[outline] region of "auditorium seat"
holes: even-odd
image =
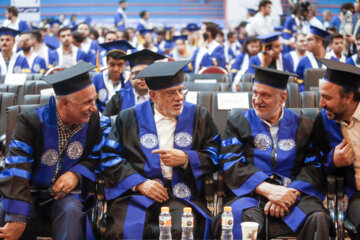
[[[42,105],[34,104],[32,105],[19,105],[11,106],[6,109],[6,144],[5,153],[7,152],[9,144],[11,140],[16,121],[18,114],[26,111],[30,111],[35,109]]]
[[[23,85],[19,85],[5,84],[0,84],[0,92],[10,92],[15,94],[15,103],[13,104],[19,104],[19,96],[23,96],[23,91],[24,93],[23,87],[24,89]],[[21,98],[20,101],[21,103]]]
[[[217,94],[219,93],[213,93],[212,102],[212,111],[211,115],[222,137],[224,135],[224,131],[226,123],[228,116],[228,114],[231,109],[223,110],[218,109],[218,98]],[[252,105],[252,101],[251,103],[252,96],[252,92],[248,92],[249,102],[249,106],[251,109]]]
[[[204,80],[216,80],[216,82],[226,82],[230,83],[231,81],[231,79],[229,79],[229,75],[227,74],[199,74],[187,73],[187,81],[192,82],[196,81],[195,80],[199,81]]]
[[[317,107],[316,100],[316,92],[310,91],[303,91],[305,92],[300,92],[301,106],[303,108],[315,108]]]
[[[24,95],[39,94],[42,89],[51,88],[51,85],[47,83],[44,81],[39,80],[35,80],[33,81],[28,81],[24,83]]]
[[[287,84],[287,88],[288,96],[285,105],[286,107],[291,108],[299,108],[300,106],[299,88],[298,84],[296,83],[289,83]]]
[[[315,120],[315,119],[317,115],[320,111],[320,109],[316,108],[290,108],[290,110],[295,112],[299,114],[309,118],[313,120]]]
[[[202,67],[198,73],[201,74],[228,74],[228,71],[225,69],[221,67],[217,66],[210,66],[208,67]]]
[[[237,91],[240,92],[251,92],[252,90],[252,86],[253,86],[252,82],[239,82],[237,86]]]
[[[229,92],[233,91],[231,89],[231,84],[226,82],[221,82],[219,83],[220,85],[220,91],[223,92]]]
[[[219,83],[201,83],[189,82],[185,82],[183,83],[185,88],[189,89],[189,91],[214,91],[216,92],[221,90],[221,87]]]
[[[6,117],[5,110],[9,107],[15,104],[15,95],[16,94],[12,93],[2,92],[4,93],[0,93],[0,113],[1,111],[0,118],[0,141],[1,155],[4,155],[5,151],[4,145],[6,137],[5,132],[6,134]]]
[[[320,102],[321,96],[320,92],[317,91],[316,94],[316,107],[319,108],[320,108]]]
[[[5,82],[6,74],[0,74],[0,84],[3,84]]]
[[[310,89],[310,87],[318,87],[319,85],[319,79],[323,78],[324,75],[326,70],[324,69],[317,69],[309,68],[305,70],[304,75],[304,83],[305,91],[309,91]]]
[[[252,82],[253,78],[253,74],[246,74],[248,73],[244,74],[241,76],[241,80],[239,81],[244,82]]]
[[[47,104],[49,101],[50,96],[46,95],[35,94],[33,95],[25,95],[24,98],[23,103],[24,105],[33,104]]]

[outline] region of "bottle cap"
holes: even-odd
[[[169,207],[161,207],[161,212],[169,212]]]
[[[185,207],[183,210],[184,213],[191,213],[192,212],[192,208],[188,207]]]
[[[224,211],[228,212],[232,211],[232,207],[230,206],[225,206],[224,209]]]

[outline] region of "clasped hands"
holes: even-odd
[[[154,180],[148,180],[136,186],[136,190],[140,191],[140,193],[158,202],[162,202],[166,201],[169,197],[166,188],[158,182]],[[189,158],[185,152],[177,149],[173,149],[165,150],[157,149],[152,151],[153,154],[160,154],[160,159],[166,166],[175,167],[180,166],[184,166],[188,162]]]
[[[264,210],[264,214],[279,218],[284,217],[286,213],[288,213],[290,208],[296,201],[298,197],[301,193],[297,190],[293,188],[288,188],[283,186],[271,184],[266,182],[264,182],[259,185],[257,189],[257,193],[266,197],[269,201],[265,205]]]

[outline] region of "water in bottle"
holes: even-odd
[[[221,221],[222,231],[221,236],[221,240],[233,240],[233,231],[232,233],[233,227],[233,221],[232,207],[228,206],[225,206],[222,215]]]
[[[188,207],[186,207],[183,209],[182,222],[182,231],[181,240],[193,240],[193,225],[194,220],[192,212],[192,208]]]
[[[170,240],[172,239],[171,232],[171,225],[172,227],[171,220],[171,216],[169,211],[169,207],[163,207],[162,206],[161,211],[159,218],[159,222],[160,234],[159,239],[162,240]]]

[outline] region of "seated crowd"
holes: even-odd
[[[359,150],[360,92],[360,71],[357,51],[360,51],[360,35],[346,36],[335,31],[331,33],[313,20],[306,26],[299,24],[301,9],[294,7],[294,14],[286,19],[283,32],[276,32],[274,26],[266,21],[271,11],[271,0],[261,0],[256,14],[224,37],[224,33],[216,23],[189,24],[178,32],[174,28],[150,29],[146,27],[147,13],[141,12],[141,20],[137,28],[125,28],[119,19],[114,29],[106,29],[100,37],[93,34],[89,24],[84,22],[74,26],[65,26],[58,20],[37,30],[28,28],[24,22],[15,27],[9,24],[0,28],[0,73],[43,73],[56,67],[61,70],[45,76],[44,81],[53,86],[54,94],[47,104],[19,114],[0,176],[0,239],[35,239],[44,221],[51,225],[52,239],[95,239],[99,237],[89,213],[94,210],[94,192],[99,191],[97,183],[102,180],[106,205],[101,223],[105,229],[102,233],[102,239],[159,239],[159,215],[162,207],[169,207],[172,218],[171,236],[181,240],[182,230],[181,216],[185,207],[192,207],[194,219],[193,235],[195,239],[220,239],[222,230],[221,213],[215,216],[207,206],[205,182],[214,176],[223,179],[224,195],[224,206],[231,206],[234,220],[233,239],[242,239],[240,223],[250,221],[259,223],[258,237],[262,239],[286,235],[304,239],[329,239],[335,236],[335,226],[323,202],[326,196],[326,174],[334,173],[345,178],[345,192],[349,199],[347,217],[355,226],[359,238],[360,226],[360,154]],[[185,101],[184,73],[197,73],[210,66],[220,67],[232,77],[231,88],[235,93],[244,74],[252,74],[252,108],[246,110],[232,109],[227,120],[224,135],[204,107]],[[319,82],[321,110],[314,121],[285,108],[288,81],[291,76],[299,86],[299,91],[304,91],[304,72],[312,68],[324,68],[326,74]],[[8,20],[18,15],[15,7],[7,7]],[[342,5],[344,9],[360,12],[358,0],[354,6]]]

